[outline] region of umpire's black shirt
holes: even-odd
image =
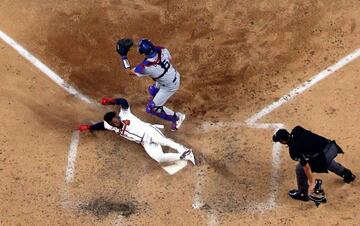
[[[290,156],[294,161],[299,161],[302,166],[305,166],[308,162],[313,172],[327,172],[326,160],[325,157],[324,150],[329,143],[331,141],[327,139],[301,127],[302,126],[296,126],[291,132],[289,142],[288,140],[289,152]]]

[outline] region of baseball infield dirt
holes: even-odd
[[[286,148],[282,148],[280,168],[274,179],[271,149],[273,130],[252,129],[245,126],[245,120],[292,89],[360,47],[360,0],[338,1],[284,1],[222,1],[202,0],[198,1],[118,0],[87,1],[0,0],[0,30],[8,34],[77,89],[96,100],[102,97],[124,97],[128,99],[135,114],[150,123],[163,123],[144,112],[149,98],[146,88],[152,80],[126,76],[114,47],[116,40],[125,36],[137,40],[142,37],[150,38],[155,44],[166,46],[172,53],[175,65],[182,77],[180,90],[170,99],[169,104],[186,113],[188,117],[177,133],[165,130],[169,136],[193,148],[201,163],[197,166],[188,166],[173,176],[169,175],[147,156],[142,147],[109,133],[81,133],[73,181],[67,184],[64,180],[72,131],[75,124],[100,120],[106,109],[95,105],[89,105],[65,92],[4,42],[0,40],[0,64],[1,84],[0,97],[2,125],[0,131],[0,225],[357,225],[359,221],[358,211],[360,201],[359,182],[347,185],[334,175],[317,175],[323,179],[329,202],[317,208],[313,203],[298,202],[287,198],[287,191],[295,187],[295,163],[289,158]],[[262,121],[283,123],[289,128],[299,124],[317,133],[336,140],[346,153],[337,159],[360,176],[358,151],[360,147],[359,130],[360,59],[357,59],[287,104],[268,115]],[[142,59],[134,47],[128,55],[133,66]],[[192,209],[193,203],[200,203],[200,208]],[[268,203],[269,197],[275,197],[272,203]]]

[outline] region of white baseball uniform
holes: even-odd
[[[144,122],[132,114],[129,107],[128,109],[121,108],[119,115],[119,117],[124,126],[120,129],[112,126],[104,120],[104,129],[112,131],[121,136],[129,140],[133,141],[142,145],[149,156],[159,163],[164,162],[169,162],[179,160],[181,155],[186,151],[190,150],[189,149],[169,138],[168,138],[154,125]],[[164,153],[161,146],[167,146],[177,151],[177,153]]]

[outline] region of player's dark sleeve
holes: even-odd
[[[90,130],[92,131],[101,130],[106,130],[104,126],[104,122],[102,121],[103,122],[99,122],[90,126]]]
[[[300,157],[300,162],[301,166],[303,166],[304,167],[308,162],[302,154]]]
[[[114,99],[115,103],[115,105],[120,105],[123,109],[127,109],[129,108],[129,104],[127,100],[123,98],[116,98],[118,99]]]

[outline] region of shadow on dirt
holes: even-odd
[[[202,165],[207,164],[214,169],[215,172],[220,174],[226,178],[236,178],[236,175],[232,172],[231,172],[224,161],[220,159],[215,159],[215,158],[210,156],[203,153],[202,153],[198,155],[197,163],[198,165]]]

